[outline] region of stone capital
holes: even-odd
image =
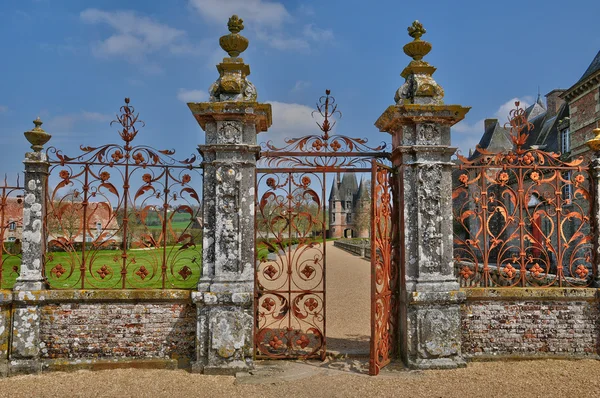
[[[206,131],[207,124],[222,121],[239,121],[245,124],[252,123],[256,126],[256,133],[266,131],[272,125],[272,113],[271,104],[252,102],[232,102],[214,102],[188,103],[189,108],[198,122],[202,129]]]
[[[387,108],[374,124],[381,131],[393,134],[399,130],[405,125],[413,125],[421,123],[435,123],[444,126],[452,126],[462,120],[471,108],[458,105],[434,105],[412,104],[404,104],[400,105],[392,105]]]

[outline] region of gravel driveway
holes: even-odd
[[[242,384],[233,377],[190,374],[184,371],[127,369],[91,372],[83,371],[72,373],[51,373],[38,376],[19,376],[0,380],[0,397],[232,397],[412,397],[578,397],[600,397],[600,361],[589,360],[573,361],[541,360],[533,361],[473,363],[464,369],[432,371],[387,371],[376,377],[364,376],[351,370],[340,371],[315,367],[303,374],[296,369],[295,373],[300,375],[285,382],[278,378],[257,380],[258,384]],[[312,365],[301,365],[308,368]]]

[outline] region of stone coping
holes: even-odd
[[[600,301],[600,296],[599,289],[593,288],[562,288],[550,287],[548,288],[461,288],[460,290],[466,294],[467,301],[540,301]]]
[[[50,290],[28,291],[16,291],[4,290],[0,291],[0,303],[7,303],[12,302],[23,303],[54,302],[154,302],[191,301],[191,291],[187,290],[141,290],[132,289],[128,290]]]
[[[68,359],[48,359],[42,360],[42,372],[47,371],[68,371],[88,370],[92,371],[116,369],[167,369],[172,370],[184,368],[185,369],[189,368],[189,364],[180,364],[176,359],[158,358],[139,358],[135,359],[129,358],[95,358],[91,359],[87,358],[84,359],[70,358]]]

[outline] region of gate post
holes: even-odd
[[[248,40],[237,33],[243,29],[243,21],[234,15],[229,20],[228,26],[231,33],[220,38],[221,47],[229,54],[217,67],[220,77],[210,88],[210,102],[188,103],[189,108],[206,134],[205,144],[197,147],[204,159],[203,206],[203,255],[202,274],[194,300],[197,306],[197,329],[196,360],[193,364],[193,370],[198,372],[222,374],[232,374],[252,367],[253,330],[254,318],[253,304],[255,257],[254,209],[255,205],[255,168],[260,148],[256,143],[256,134],[267,130],[271,123],[271,105],[256,102],[257,95],[255,87],[246,79],[251,70],[238,55],[247,48]]]
[[[46,213],[46,194],[49,165],[46,154],[42,152],[43,146],[52,137],[41,128],[42,122],[38,117],[34,122],[35,127],[31,130],[24,133],[26,138],[31,144],[32,152],[26,152],[24,161],[25,169],[22,238],[22,253],[20,271],[14,286],[13,305],[12,338],[10,352],[9,370],[10,374],[25,373],[36,373],[41,371],[39,330],[40,324],[40,312],[39,307],[36,303],[40,291],[46,288],[45,279],[43,275],[43,258],[45,247],[46,235],[44,229],[44,220]]]
[[[592,152],[592,156],[590,164],[590,174],[592,178],[592,191],[593,203],[591,211],[593,232],[593,246],[594,254],[593,258],[594,264],[594,268],[596,273],[593,287],[600,288],[600,274],[599,270],[600,254],[600,127],[593,129],[594,137],[586,142],[586,143]]]
[[[460,304],[466,297],[460,291],[453,269],[452,188],[451,180],[452,166],[451,157],[457,148],[451,147],[450,127],[463,119],[470,108],[457,105],[445,105],[443,101],[444,91],[431,76],[437,69],[421,59],[431,50],[431,44],[419,38],[427,31],[416,21],[408,29],[409,35],[415,39],[404,46],[404,52],[413,59],[400,75],[407,80],[398,90],[395,96],[396,105],[390,106],[375,123],[379,130],[392,134],[392,162],[399,171],[396,204],[400,227],[401,251],[400,260],[401,278],[399,314],[400,334],[399,343],[401,356],[406,365],[412,368],[454,368],[465,364],[461,353]]]

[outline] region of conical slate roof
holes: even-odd
[[[339,186],[339,192],[340,198],[344,198],[344,200],[352,200],[354,196],[358,189],[358,185],[355,173],[345,173]]]
[[[337,201],[341,200],[339,193],[338,185],[339,183],[337,175],[337,173],[333,181],[331,190],[329,198],[329,201]]]
[[[362,176],[361,179],[357,193],[355,198],[357,201],[364,200],[368,200],[369,198],[369,191],[366,182]]]

